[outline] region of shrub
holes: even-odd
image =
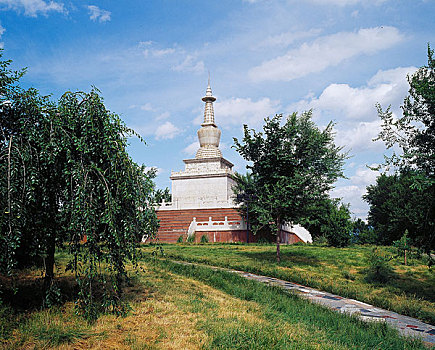
[[[350,271],[345,270],[342,272],[342,276],[346,279],[354,281],[355,279],[355,275],[350,272]]]
[[[405,232],[401,239],[393,242],[393,246],[397,249],[397,257],[403,257],[404,259],[404,265],[407,265],[407,255],[411,250],[410,242],[410,238],[408,236],[408,230],[405,230]]]
[[[203,243],[208,243],[209,241],[208,236],[204,234],[204,235],[201,236],[200,242]]]
[[[177,243],[183,243],[183,235],[180,235],[178,239],[177,238]]]
[[[195,234],[191,234],[193,235],[188,236],[186,242],[189,243],[194,243],[195,241]]]
[[[389,257],[384,253],[382,253],[379,249],[375,247],[369,255],[368,259],[369,265],[365,272],[366,273],[365,280],[370,283],[375,282],[384,283],[390,281],[394,276],[394,272],[392,268],[389,264],[389,262],[393,257]]]
[[[313,239],[313,244],[322,246],[327,245],[328,241],[328,239],[323,235],[315,237]]]

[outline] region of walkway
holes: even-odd
[[[378,308],[368,304],[355,300],[338,296],[333,294],[317,290],[312,288],[270,277],[245,272],[206,265],[201,265],[215,270],[222,270],[235,273],[245,278],[273,285],[279,286],[286,290],[296,293],[302,297],[342,313],[355,314],[365,321],[385,322],[397,329],[402,335],[418,337],[429,346],[435,346],[435,326],[424,323],[414,318],[398,314],[394,312]],[[200,265],[185,262],[175,261],[178,263],[189,265]]]

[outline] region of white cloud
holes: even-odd
[[[314,28],[308,31],[291,31],[282,33],[275,35],[270,36],[265,39],[258,44],[258,47],[263,49],[266,47],[286,47],[297,40],[304,39],[311,37],[316,36],[321,33],[321,29],[316,29]]]
[[[367,151],[382,150],[385,148],[384,143],[380,141],[373,142],[372,140],[379,134],[381,122],[380,120],[376,120],[372,122],[361,122],[350,128],[344,128],[337,130],[337,134],[335,138],[336,144],[345,148],[345,150],[351,150],[351,153]]]
[[[175,71],[181,72],[185,72],[202,73],[204,70],[204,65],[203,61],[198,61],[196,57],[192,55],[187,55],[183,61],[183,62],[173,66],[172,69]]]
[[[260,65],[251,69],[249,73],[250,77],[253,81],[264,81],[268,80],[277,81],[288,81],[305,76],[311,73],[319,72],[330,66],[335,66],[347,59],[364,54],[369,55],[389,48],[401,41],[403,37],[395,27],[386,27],[381,27],[361,29],[357,32],[342,32],[327,36],[321,37],[315,40],[311,44],[304,43],[297,49],[290,50],[286,54],[264,62]]]
[[[173,124],[171,122],[167,121],[159,126],[158,127],[155,132],[155,138],[159,140],[160,139],[171,139],[173,138],[181,132],[181,130]]]
[[[145,111],[154,111],[155,109],[151,104],[151,103],[146,102],[148,103],[146,103],[142,105],[133,104],[128,106],[129,109],[139,109]]]
[[[323,90],[319,97],[310,95],[304,100],[299,101],[289,107],[298,110],[314,109],[314,115],[318,118],[321,116],[326,117],[330,116],[336,119],[349,120],[372,121],[377,117],[373,106],[378,102],[386,106],[391,104],[397,108],[402,102],[408,90],[407,75],[415,73],[416,67],[401,67],[384,71],[380,70],[368,81],[366,85],[354,88],[346,84],[331,84]]]
[[[0,0],[0,5],[4,5],[7,9],[11,9],[19,12],[24,11],[24,15],[32,17],[37,17],[38,14],[46,15],[50,12],[54,12],[67,13],[63,3],[58,2],[54,1],[36,0]]]
[[[188,155],[195,155],[197,151],[200,147],[200,146],[198,141],[195,141],[183,149],[183,153],[187,154]]]
[[[375,183],[376,179],[379,175],[379,172],[370,169],[364,166],[359,166],[356,170],[354,175],[350,177],[349,182],[350,180],[350,185],[339,186],[330,192],[331,196],[335,198],[342,198],[343,203],[350,203],[352,212],[358,217],[365,220],[368,209],[367,203],[363,202],[362,197],[366,192],[366,187],[371,184]],[[369,166],[373,167],[377,166],[377,164],[372,164]]]
[[[98,21],[101,23],[112,20],[111,19],[111,12],[103,9],[101,9],[97,6],[93,5],[88,5],[87,7],[89,11],[90,17],[90,19],[94,21]]]
[[[144,111],[152,111],[153,109],[152,105],[149,103],[145,103],[145,104],[140,106],[140,109]]]
[[[0,23],[0,39],[1,37],[6,30]],[[4,47],[4,43],[2,42],[0,42],[0,49],[2,49]]]
[[[265,117],[272,116],[279,112],[281,102],[265,97],[253,102],[250,98],[233,98],[217,102],[216,101],[215,108],[216,114],[218,117],[218,124],[224,126],[230,126],[246,124],[250,126],[257,126],[262,123],[262,122]]]
[[[354,5],[358,3],[362,3],[365,5],[371,5],[369,4],[379,5],[389,0],[306,0],[306,2],[309,2],[321,5],[332,5],[341,6]],[[242,0],[243,2],[247,2],[252,4],[260,2],[266,2],[271,0]]]
[[[307,103],[307,107],[334,115],[342,117],[346,119],[361,120],[373,120],[374,112],[374,106],[378,102],[386,106],[391,104],[397,106],[401,103],[409,88],[406,76],[413,73],[416,69],[415,67],[402,67],[385,71],[380,71],[369,80],[366,86],[354,88],[346,84],[331,84],[324,90],[318,98],[313,98]]]
[[[141,42],[140,45],[141,46],[149,47],[142,51],[142,53],[146,58],[150,56],[156,57],[158,58],[176,53],[176,49],[174,48],[155,49],[150,47],[150,46],[154,43],[150,41],[145,43]]]
[[[161,120],[166,119],[170,117],[170,113],[168,112],[164,112],[160,114],[154,119],[157,120]]]
[[[379,175],[379,172],[377,171],[372,170],[368,167],[358,167],[354,175],[350,177],[350,180],[352,184],[360,186],[364,186],[364,190],[369,184],[373,184],[376,180],[376,179]],[[374,163],[369,166],[372,168],[374,168],[378,166],[378,164]]]
[[[308,0],[311,2],[316,3],[322,5],[334,5],[341,6],[354,5],[358,3],[362,3],[366,5],[375,4],[373,5],[378,5],[382,3],[388,1],[386,0]]]
[[[152,54],[157,57],[161,57],[167,55],[175,53],[176,50],[173,48],[167,48],[165,49],[158,50],[154,50],[153,49]]]
[[[400,67],[384,71],[380,70],[368,81],[366,85],[354,88],[346,84],[332,84],[325,88],[319,97],[311,96],[304,100],[299,101],[289,106],[286,110],[293,111],[300,111],[313,109],[313,115],[315,119],[325,121],[331,120],[338,121],[336,143],[353,151],[378,150],[382,149],[383,145],[381,141],[371,142],[379,134],[381,122],[374,107],[377,102],[386,107],[390,105],[395,106],[392,110],[394,114],[400,113],[400,107],[409,88],[406,76],[415,72],[416,67]]]
[[[156,175],[159,175],[163,173],[164,171],[163,169],[156,166],[146,166],[145,168],[145,172],[150,172],[148,171],[154,170],[156,173]]]

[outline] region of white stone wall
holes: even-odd
[[[172,206],[177,209],[204,208],[235,207],[232,199],[233,195],[232,186],[234,184],[234,180],[229,176],[209,176],[205,177],[197,176],[182,178],[178,178],[172,179]]]

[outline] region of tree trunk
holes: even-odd
[[[404,263],[406,267],[407,264],[407,251],[405,248],[404,253]]]
[[[52,236],[48,242],[47,253],[47,257],[45,263],[45,285],[47,288],[51,286],[51,283],[54,277],[54,269],[55,257],[54,259],[55,251],[55,237],[52,233]]]
[[[278,217],[276,221],[277,227],[277,239],[276,237],[277,248],[276,252],[277,262],[280,263],[280,235],[281,231],[280,218]]]

